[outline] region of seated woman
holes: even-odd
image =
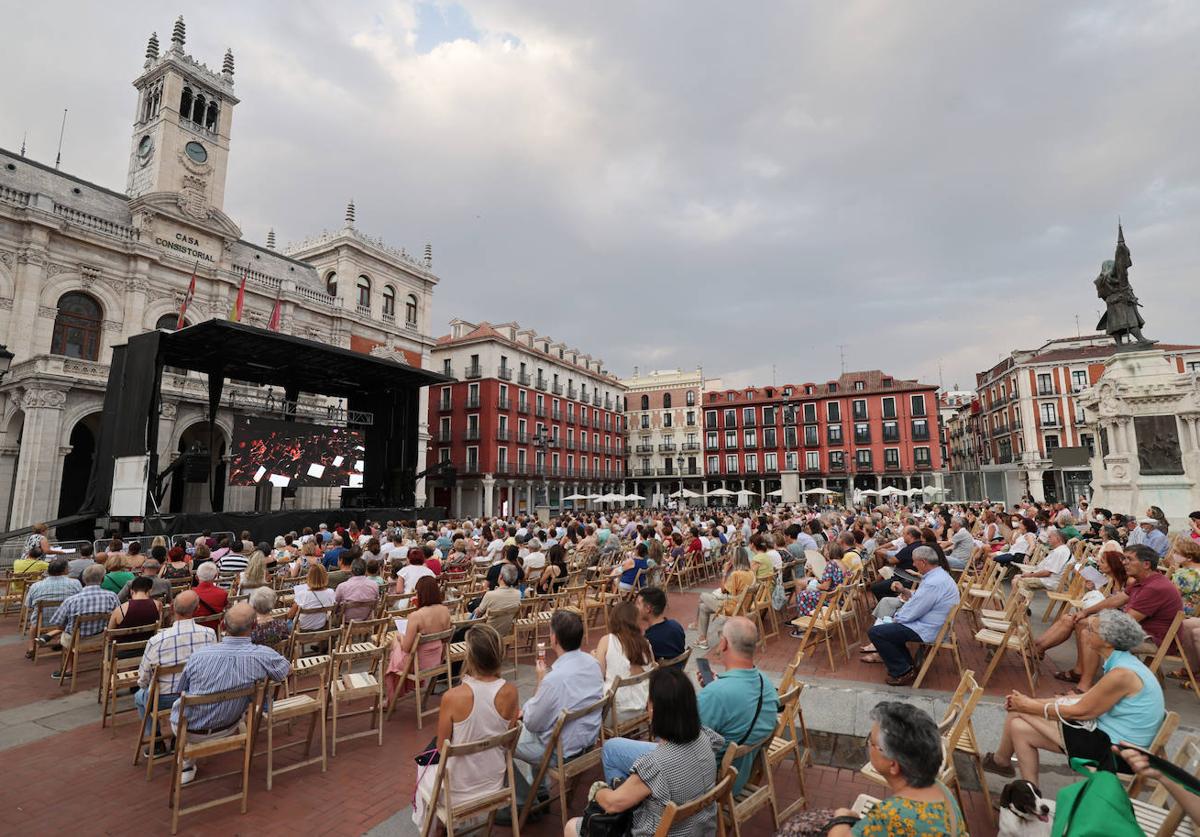
[[[798,616],[808,616],[816,609],[821,594],[842,585],[845,581],[845,568],[841,560],[843,556],[843,547],[835,541],[830,541],[826,547],[827,558],[825,567],[820,580],[809,578],[800,579],[795,598],[795,603]],[[803,629],[792,630],[792,636],[799,638],[803,636]]]
[[[1015,691],[1006,698],[1007,717],[999,749],[983,758],[984,769],[1009,778],[1015,773],[1010,759],[1016,755],[1020,777],[1037,785],[1039,779],[1039,749],[1097,761],[1103,770],[1130,773],[1127,763],[1112,753],[1111,745],[1122,741],[1144,747],[1151,743],[1165,716],[1164,695],[1155,675],[1129,651],[1147,638],[1140,625],[1127,613],[1109,609],[1086,619],[1084,641],[1098,653],[1103,662],[1103,676],[1079,698],[1032,698]]]
[[[249,602],[255,612],[256,621],[251,631],[251,643],[259,645],[265,645],[277,648],[289,637],[288,621],[286,617],[276,617],[272,616],[276,601],[275,591],[269,587],[261,586],[254,589],[249,596]]]
[[[386,673],[388,705],[412,688],[410,680],[401,681],[418,634],[426,635],[443,632],[451,627],[452,621],[449,609],[443,604],[440,588],[435,578],[431,575],[421,577],[416,583],[414,601],[416,608],[407,618],[406,629],[403,635],[393,634],[391,654]],[[422,642],[417,650],[416,668],[425,669],[436,665],[442,656],[442,642]]]
[[[160,577],[168,580],[179,579],[192,579],[192,570],[185,549],[177,545],[169,550],[167,558],[159,572]]]
[[[633,602],[621,601],[612,606],[608,614],[608,633],[601,637],[592,654],[599,663],[606,691],[611,691],[617,678],[627,678],[644,672],[646,668],[653,665],[654,659],[651,646],[642,633],[638,608]],[[649,684],[645,681],[640,684],[623,687],[616,695],[615,707],[619,721],[640,714],[646,705]]]
[[[943,759],[941,739],[936,724],[927,713],[909,704],[886,701],[877,704],[870,713],[874,723],[866,741],[870,763],[888,784],[890,795],[876,804],[861,818],[850,809],[804,811],[793,816],[776,833],[777,837],[800,837],[804,835],[827,834],[831,837],[849,837],[853,835],[950,835],[958,837],[967,835],[967,824],[950,791],[936,779]]]
[[[106,574],[102,583],[102,588],[118,594],[123,587],[134,579],[134,573],[125,568],[124,562],[125,556],[109,553],[105,563]]]
[[[307,573],[305,584],[296,586],[293,591],[294,595],[293,604],[287,616],[291,629],[302,632],[323,630],[329,625],[329,615],[323,612],[311,613],[301,613],[302,610],[317,610],[333,606],[336,601],[335,591],[328,588],[328,573],[318,561],[310,566]]]
[[[240,575],[237,588],[238,594],[249,594],[254,590],[267,584],[266,558],[262,552],[256,549],[252,554],[246,566]]]
[[[134,642],[149,639],[156,631],[160,621],[162,603],[157,599],[151,598],[153,579],[148,576],[136,576],[130,583],[130,599],[114,609],[109,618],[108,629],[132,628],[145,626],[148,630],[121,637],[120,642]],[[140,655],[142,651],[136,650],[132,652],[125,651],[123,655]]]
[[[1091,582],[1087,582],[1087,591],[1081,600],[1082,608],[1072,608],[1064,612],[1036,641],[1035,647],[1039,656],[1043,657],[1049,649],[1056,647],[1074,636],[1076,622],[1102,610],[1116,608],[1118,601],[1105,601],[1110,597],[1122,593],[1127,581],[1123,552],[1117,542],[1106,542],[1096,558],[1099,571],[1111,580],[1110,589],[1107,595],[1100,590]],[[1078,676],[1067,672],[1056,672],[1055,677],[1066,682],[1078,683]]]
[[[1172,559],[1177,567],[1172,574],[1172,581],[1181,593],[1185,618],[1179,629],[1180,643],[1194,675],[1200,676],[1200,542],[1181,537],[1174,542]],[[1185,681],[1180,685],[1190,689],[1185,670],[1181,668],[1167,676]]]
[[[536,588],[538,593],[544,594],[557,591],[567,582],[568,570],[565,561],[566,550],[561,544],[555,544],[547,550],[547,563],[537,581]]]
[[[654,834],[667,803],[682,804],[703,795],[715,786],[717,757],[725,750],[724,737],[701,725],[695,689],[682,670],[672,667],[656,669],[649,679],[650,742],[616,738],[604,742],[602,755],[606,781],[624,780],[616,789],[600,788],[593,798],[607,813],[633,810],[629,834],[633,837],[649,837]],[[706,835],[715,833],[717,810],[715,805],[697,813],[683,823],[679,834]],[[567,822],[563,834],[579,836],[582,819],[574,818]]]
[[[639,571],[644,574],[648,567],[648,546],[644,541],[637,544],[634,552],[626,555],[625,559],[618,567],[613,570],[612,574],[617,580],[616,589],[625,592],[632,590]]]
[[[750,566],[748,552],[743,546],[732,550],[726,563],[725,572],[717,592],[705,592],[700,594],[698,608],[698,640],[695,647],[700,650],[707,650],[709,646],[710,623],[718,636],[723,619],[718,619],[713,623],[712,617],[719,614],[724,617],[733,616],[738,596],[753,583],[754,577]]]
[[[516,723],[519,708],[517,688],[500,677],[504,657],[500,635],[488,625],[475,625],[466,632],[466,655],[462,683],[441,696],[436,739],[438,751],[443,751],[447,743],[460,744],[504,733]],[[456,806],[504,787],[506,758],[502,749],[493,749],[445,765],[444,776]],[[418,782],[414,801],[413,822],[421,827],[431,801],[438,765],[418,765]]]
[[[993,556],[996,562],[1005,565],[1013,563],[1024,563],[1033,551],[1038,530],[1037,523],[1033,519],[1019,516],[1015,516],[1011,519],[1012,533],[1012,539],[1007,550]]]

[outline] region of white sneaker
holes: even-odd
[[[699,650],[708,650],[709,644],[705,641],[699,641],[695,644],[695,648]]]
[[[190,783],[195,779],[197,772],[197,766],[194,762],[184,761],[181,771],[181,784],[186,785]]]

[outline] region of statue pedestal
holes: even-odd
[[[1148,505],[1160,506],[1175,528],[1183,526],[1189,512],[1200,507],[1200,376],[1193,373],[1180,373],[1160,349],[1119,350],[1105,361],[1105,370],[1095,385],[1077,397],[1097,441],[1092,461],[1092,506],[1142,516]]]
[[[785,470],[781,472],[781,487],[782,495],[780,499],[782,503],[795,505],[801,502],[799,470]]]

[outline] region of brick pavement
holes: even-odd
[[[3,831],[73,832],[87,835],[123,832],[162,833],[169,832],[168,771],[160,766],[151,782],[145,782],[143,767],[132,766],[133,725],[101,730],[97,705],[94,723],[52,734],[40,740],[0,750],[0,768],[6,778],[0,789],[6,815]],[[316,766],[277,778],[274,791],[266,793],[263,762],[255,761],[248,814],[240,815],[234,804],[185,818],[180,833],[285,834],[360,834],[409,807],[416,774],[413,758],[435,733],[433,721],[418,732],[410,704],[404,704],[386,724],[383,748],[366,738],[342,744],[324,776]],[[64,691],[49,676],[57,661],[35,667],[23,659],[19,643],[0,646],[0,708],[58,700]],[[810,767],[806,775],[812,807],[848,806],[860,792],[879,795],[882,788],[861,777],[851,765]],[[785,635],[771,641],[762,663],[767,672],[778,672],[791,657],[798,642]],[[880,683],[880,668],[840,659],[834,674],[838,678]],[[670,615],[686,625],[695,620],[696,592],[671,593]],[[967,814],[974,835],[992,835],[977,794],[967,793]],[[185,793],[185,803],[234,787],[233,779],[202,785]],[[525,832],[535,836],[561,833],[557,811]],[[952,687],[957,679],[948,658],[928,685],[937,688]],[[747,834],[770,834],[773,829],[766,811],[753,821]],[[1002,667],[989,692],[999,693],[1012,686],[1012,673]],[[813,659],[803,673],[814,678],[829,676],[826,664]],[[201,777],[229,768],[231,759],[227,756],[201,768]],[[784,799],[793,799],[797,789],[782,772],[779,792]],[[94,673],[80,677],[80,689],[94,692],[99,677]],[[15,633],[15,619],[0,621],[0,637]],[[573,798],[571,816],[583,809],[583,792],[579,789]],[[366,719],[354,719],[350,724],[366,725]],[[585,789],[593,777],[585,777],[580,787]],[[532,691],[523,685],[522,700]],[[592,644],[600,633],[592,631]]]

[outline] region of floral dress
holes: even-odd
[[[811,589],[805,588],[798,592],[796,597],[797,611],[798,616],[808,616],[815,610],[823,591],[819,589]],[[831,560],[826,563],[821,583],[828,582],[827,589],[832,589],[844,583],[845,575],[844,569],[839,561]]]
[[[1172,576],[1172,580],[1181,593],[1185,615],[1189,617],[1200,616],[1200,568],[1185,566],[1176,571]]]

